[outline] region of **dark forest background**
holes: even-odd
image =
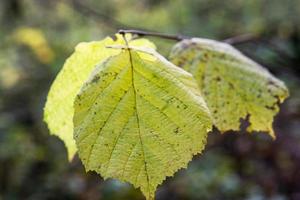
[[[280,113],[276,116],[274,126],[277,138],[274,142],[267,134],[257,133],[248,134],[243,130],[238,133],[229,132],[222,135],[216,131],[209,135],[207,148],[203,154],[195,157],[186,170],[181,170],[173,177],[167,179],[157,192],[157,200],[237,200],[241,199],[252,200],[300,200],[300,0],[294,0],[229,0],[223,1],[213,0],[57,0],[0,0],[0,200],[28,199],[32,200],[51,199],[73,199],[138,200],[143,199],[142,194],[130,185],[114,180],[103,181],[101,177],[92,172],[86,173],[78,157],[68,164],[65,146],[57,137],[49,135],[48,129],[42,119],[43,108],[49,87],[62,66],[64,61],[73,51],[74,46],[81,41],[100,40],[107,35],[111,35],[119,29],[134,28],[191,36],[204,37],[219,40],[244,36],[245,40],[236,43],[235,46],[247,55],[270,70],[274,75],[286,83],[290,91],[290,98],[282,105]],[[158,45],[159,52],[166,56],[175,41],[152,38]]]

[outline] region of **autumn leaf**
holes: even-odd
[[[73,116],[74,110],[73,105],[76,95],[83,84],[88,78],[90,74],[97,64],[111,56],[118,54],[121,51],[117,49],[106,48],[108,45],[125,44],[123,37],[119,34],[117,34],[114,39],[110,37],[105,38],[104,40],[92,42],[84,42],[77,45],[74,52],[67,60],[54,81],[49,92],[44,110],[44,119],[47,124],[52,134],[57,136],[63,140],[68,151],[68,157],[70,161],[72,159],[77,150],[73,136]],[[150,48],[155,48],[154,44],[145,39],[138,39],[134,40],[130,34],[125,34],[127,39],[132,46],[144,46]]]
[[[81,89],[75,100],[74,126],[75,130],[74,135],[78,149],[79,155],[86,169],[95,171],[105,178],[115,178],[132,183],[135,187],[139,187],[148,200],[154,199],[156,187],[168,176],[172,176],[178,169],[185,167],[194,155],[202,151],[205,147],[207,134],[211,129],[212,124],[210,114],[201,96],[196,82],[190,73],[184,71],[171,63],[155,52],[141,48],[116,46],[122,51],[117,54],[108,58],[98,65],[88,80]]]
[[[273,119],[279,110],[279,104],[283,102],[288,95],[288,90],[284,84],[272,75],[264,68],[245,56],[233,47],[227,44],[207,39],[194,38],[192,39],[184,40],[175,45],[171,53],[170,58],[171,62],[180,67],[193,74],[199,85],[213,117],[215,126],[222,132],[230,130],[239,130],[240,126],[240,119],[244,119],[249,118],[250,125],[247,131],[261,131],[268,132],[273,138],[275,135],[272,126]]]

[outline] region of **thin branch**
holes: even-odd
[[[172,40],[179,41],[186,39],[190,39],[192,37],[181,35],[174,35],[156,32],[140,30],[135,30],[131,29],[133,30],[119,30],[118,33],[123,34],[128,33],[135,34],[135,35],[143,37],[144,36],[149,36],[158,37],[160,38]],[[253,41],[258,39],[258,37],[252,34],[243,34],[245,35],[240,35],[230,38],[223,40],[223,42],[233,45],[236,45],[248,42]]]
[[[129,33],[137,35],[142,37],[145,36],[150,36],[157,37],[170,40],[180,41],[185,39],[189,39],[191,37],[180,35],[174,35],[162,33],[149,31],[137,30],[119,30],[118,33],[122,34]]]

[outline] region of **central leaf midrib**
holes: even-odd
[[[150,197],[150,182],[147,168],[147,164],[145,156],[144,148],[142,139],[141,135],[140,128],[139,116],[137,106],[137,93],[134,80],[134,72],[133,61],[131,51],[129,47],[128,49],[129,57],[130,61],[131,73],[131,78],[132,84],[134,95],[134,102],[136,113],[137,126],[138,126],[139,137],[141,145],[142,152],[144,163],[144,167],[146,175],[148,186],[148,197]]]

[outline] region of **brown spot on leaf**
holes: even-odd
[[[173,132],[176,134],[179,132],[179,127],[175,128]]]

